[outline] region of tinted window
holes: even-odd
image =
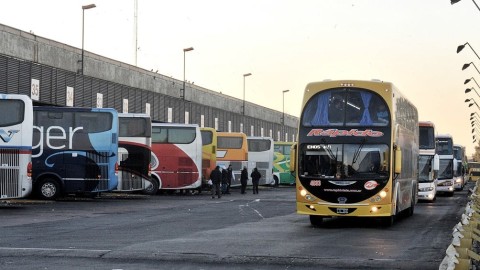
[[[160,143],[181,144],[189,144],[193,142],[196,138],[196,129],[193,127],[156,127],[152,127],[152,143]]]
[[[151,130],[150,123],[149,119],[145,118],[137,117],[119,117],[119,137],[151,137]]]
[[[24,119],[24,103],[20,100],[0,100],[0,107],[1,111],[0,116],[0,126],[4,127],[5,126],[9,126],[17,124],[22,123]]]
[[[270,140],[260,139],[248,139],[248,151],[251,152],[257,152],[268,151],[270,148],[271,150],[271,142]]]
[[[212,144],[213,140],[213,133],[210,131],[208,131],[204,130],[206,131],[201,131],[202,141],[202,145],[207,145]]]
[[[241,149],[243,144],[243,138],[241,137],[223,137],[219,136],[217,139],[217,144],[219,149],[225,149],[229,148],[234,149]]]

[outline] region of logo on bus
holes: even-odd
[[[2,140],[6,143],[7,143],[12,139],[15,134],[19,132],[19,130],[9,130],[8,133],[6,132],[2,129],[0,129],[0,136]]]
[[[385,134],[382,132],[369,129],[365,130],[352,129],[348,130],[330,129],[325,130],[323,129],[313,129],[306,135],[309,136],[318,136],[339,137],[353,136],[356,137],[381,137]]]
[[[364,186],[365,189],[368,190],[372,190],[378,186],[379,185],[376,181],[372,180],[368,181],[367,181]]]

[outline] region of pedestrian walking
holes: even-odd
[[[233,173],[232,165],[229,165],[227,171],[227,184],[225,194],[230,194],[230,187],[233,179],[234,181],[235,179],[235,177]]]
[[[251,176],[252,180],[253,190],[253,194],[258,194],[258,187],[261,176],[261,175],[257,168],[255,167],[252,172],[250,176]]]
[[[247,192],[245,192],[247,184],[248,178],[248,172],[246,167],[243,167],[242,171],[241,172],[240,180],[241,184],[241,194],[245,194]]]
[[[212,198],[215,198],[215,194],[217,194],[219,199],[220,197],[221,199],[221,193],[220,186],[222,179],[222,173],[220,172],[220,168],[221,167],[217,166],[216,167],[211,173],[210,177],[212,181],[212,187],[211,192]]]

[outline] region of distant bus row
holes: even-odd
[[[288,169],[290,144],[275,142],[275,155],[273,139],[265,137],[247,137],[242,133],[233,133],[219,132],[212,128],[203,128],[190,124],[152,123],[149,116],[145,114],[118,114],[116,110],[107,108],[33,107],[29,97],[22,95],[0,95],[0,107],[2,111],[0,118],[0,199],[21,198],[29,195],[32,191],[41,198],[53,199],[63,194],[81,194],[95,195],[102,192],[113,191],[142,191],[147,194],[155,194],[158,189],[173,190],[200,190],[207,181],[211,170],[217,165],[227,166],[231,163],[236,177],[232,185],[238,185],[240,170],[245,166],[250,171],[256,166],[262,174],[261,184],[294,184],[294,179]]]

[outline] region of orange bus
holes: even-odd
[[[243,167],[247,167],[248,159],[248,147],[247,138],[246,134],[239,132],[217,132],[217,152],[216,150],[217,165],[227,168],[231,164],[234,176],[231,185],[234,186],[240,186],[240,179],[241,171]]]

